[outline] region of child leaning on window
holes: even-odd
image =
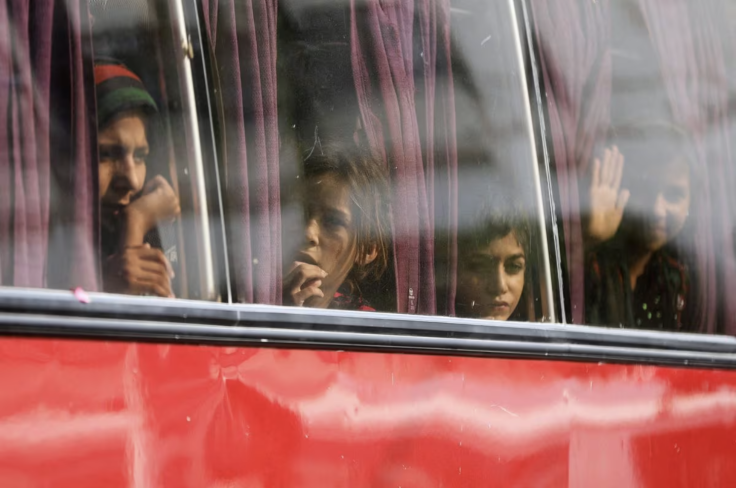
[[[284,304],[320,308],[375,311],[363,298],[361,287],[378,280],[388,267],[389,231],[390,227],[388,183],[384,167],[363,150],[353,145],[338,146],[318,145],[304,161],[300,189],[304,215],[303,226],[291,236],[285,233],[285,244],[293,243],[294,252],[285,252],[286,258],[283,297]]]

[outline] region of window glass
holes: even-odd
[[[193,48],[174,39],[187,39],[181,3],[80,0],[60,2],[43,1],[20,5],[2,2],[0,20],[3,51],[0,99],[3,124],[0,137],[3,209],[0,218],[0,255],[1,283],[5,286],[45,287],[176,298],[219,299],[221,294],[213,263],[220,251],[212,247],[207,187],[211,175],[206,174],[198,124],[208,119],[197,112],[191,63]]]
[[[187,29],[182,4],[177,1],[140,2],[132,6],[127,1],[90,2],[94,56],[94,72],[99,166],[100,232],[101,273],[103,290],[107,292],[189,298],[220,299],[213,263],[219,250],[213,246],[207,184],[211,187],[210,196],[218,190],[213,183],[216,167],[215,161],[204,156],[202,141],[208,127],[206,111],[197,111],[197,96],[192,67],[195,56],[191,28]]]
[[[216,79],[214,88],[222,115],[220,151],[233,298],[238,302],[280,304],[298,307],[391,312],[505,320],[553,320],[546,232],[519,36],[513,3],[438,0],[429,2],[329,1],[318,2],[258,0],[251,2],[209,1],[204,13]]]
[[[731,334],[736,332],[736,307],[728,295],[736,280],[734,236],[734,177],[732,114],[734,89],[733,3],[715,0],[702,2],[633,0],[608,2],[529,0],[538,58],[552,168],[559,193],[559,215],[562,225],[570,317],[574,323],[644,329]]]

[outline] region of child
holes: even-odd
[[[379,279],[388,266],[389,232],[389,212],[388,183],[383,166],[354,145],[343,147],[320,145],[304,161],[304,177],[302,181],[304,224],[301,230],[302,237],[294,236],[294,254],[284,254],[293,258],[285,267],[288,271],[284,279],[283,300],[285,304],[307,307],[375,311],[362,297],[361,285]]]
[[[97,108],[99,165],[98,171],[101,212],[101,245],[104,291],[116,293],[173,297],[171,287],[172,269],[163,252],[146,242],[146,236],[157,228],[159,223],[173,220],[180,212],[179,200],[171,186],[162,176],[158,175],[146,182],[149,147],[149,121],[158,108],[139,78],[124,65],[112,59],[98,59],[94,68]]]
[[[674,126],[659,122],[635,124],[619,132],[616,138],[618,145],[606,150],[602,160],[594,160],[589,195],[589,212],[585,226],[586,262],[586,322],[593,324],[668,330],[683,330],[690,327],[684,319],[690,285],[688,270],[675,245],[687,222],[692,198],[691,148],[686,135]],[[628,160],[629,174],[627,179],[624,174],[624,154]],[[621,189],[622,180],[629,189]]]
[[[522,212],[512,209],[510,205],[481,206],[476,211],[476,217],[468,230],[460,233],[458,239],[457,293],[455,302],[456,315],[460,317],[479,318],[498,320],[524,320],[523,307],[517,307],[525,294],[528,281],[528,271],[527,260],[530,254],[530,232],[527,220],[523,216]]]

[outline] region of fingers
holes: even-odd
[[[149,293],[166,298],[174,298],[171,288],[170,280],[164,275],[152,273],[146,273],[139,276],[133,286],[140,293]]]
[[[173,279],[172,273],[162,263],[158,261],[148,260],[143,259],[138,262],[138,266],[141,270],[149,273],[153,273],[159,275],[165,276],[169,279]]]
[[[122,254],[116,255],[106,261],[103,273],[105,281],[105,291],[130,294],[152,294],[164,297],[175,298],[173,293],[171,280],[174,275],[169,262],[159,249],[152,249],[149,244],[126,248]]]
[[[175,276],[169,262],[159,249],[152,249],[150,244],[145,244],[139,248],[126,250],[133,253],[133,257],[127,263],[129,279],[131,279],[133,286],[149,293],[153,293],[159,296],[173,298],[174,296],[171,290],[171,279]]]
[[[322,285],[322,279],[326,277],[327,273],[318,266],[300,262],[296,262],[291,266],[290,271],[285,280],[289,296],[295,305],[302,306],[307,299],[313,296],[324,297],[324,293],[320,288]]]
[[[312,280],[320,280],[326,277],[327,273],[317,266],[301,262],[295,262],[285,281],[289,284],[290,289],[301,289],[306,282]]]
[[[163,176],[157,175],[147,183],[143,192],[144,197],[154,197],[150,201],[154,202],[152,209],[161,214],[161,219],[169,215],[173,217],[177,216],[181,213],[180,203],[178,197],[169,183]]]
[[[611,181],[612,169],[612,164],[614,164],[612,160],[613,156],[613,151],[607,148],[604,152],[602,167],[601,185],[609,186]]]
[[[146,183],[142,192],[143,196],[151,193],[158,189],[161,185],[160,177],[162,179],[161,175],[157,175],[157,176],[150,180]]]
[[[294,305],[299,306],[303,306],[306,300],[311,297],[316,296],[324,299],[324,292],[318,287],[321,286],[321,281],[318,282],[313,282],[313,284],[305,287],[297,291],[292,293],[292,298]]]
[[[619,189],[622,181],[624,164],[624,156],[621,154],[616,146],[614,146],[616,156],[615,165],[615,170],[613,184],[613,189]]]
[[[601,183],[601,173],[600,175],[601,167],[601,161],[597,158],[593,161],[592,176],[592,181],[591,183],[593,187],[598,187]]]
[[[138,250],[137,254],[140,259],[157,263],[164,267],[170,278],[174,278],[175,276],[172,266],[161,250],[151,248],[150,244],[146,243]]]
[[[617,209],[623,211],[628,202],[630,195],[630,194],[629,190],[624,189],[619,193],[616,204]]]
[[[155,190],[160,189],[164,190],[167,189],[171,189],[171,187],[167,180],[161,175],[157,175],[149,181],[146,185],[145,190],[145,194]]]
[[[155,186],[159,186],[170,187],[170,186],[168,182],[164,177],[160,175],[157,175],[151,180],[157,185]]]
[[[624,157],[619,151],[618,146],[612,146],[612,148],[605,149],[602,161],[598,159],[594,160],[592,171],[592,186],[596,187],[601,186],[607,186],[617,190],[620,187],[623,174]]]

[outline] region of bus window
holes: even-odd
[[[127,2],[111,1],[91,4],[99,153],[101,270],[103,290],[107,292],[189,298],[216,299],[220,297],[214,267],[217,249],[213,249],[208,194],[218,191],[212,183],[208,189],[205,183],[213,180],[212,174],[206,174],[205,165],[213,169],[216,161],[204,160],[200,131],[206,124],[197,108],[190,61],[193,57],[191,39],[180,1],[139,2],[133,9]],[[184,47],[175,43],[177,38],[184,40]],[[143,51],[151,56],[140,56]]]
[[[2,45],[13,47],[3,59],[4,88],[1,94],[4,121],[0,148],[4,184],[0,238],[1,284],[7,286],[62,288],[170,298],[218,299],[220,295],[212,262],[219,250],[211,248],[208,201],[196,108],[189,65],[191,52],[173,40],[177,36],[186,38],[181,7],[177,2],[88,1],[57,3],[44,1],[5,11]]]
[[[732,149],[733,45],[725,2],[656,2],[629,0],[622,2],[551,2],[529,0],[535,34],[545,103],[552,168],[555,172],[558,186],[571,319],[575,323],[632,328],[709,333],[736,333],[736,305],[726,297],[736,282],[736,250],[733,229],[735,204],[731,187],[736,183]],[[560,28],[570,35],[561,38]]]
[[[431,1],[421,5],[410,2],[317,2],[259,0],[252,2],[211,2],[204,14],[217,73],[216,88],[223,117],[222,160],[232,287],[236,301],[315,308],[445,315],[479,319],[540,321],[555,319],[542,197],[515,12],[511,2]]]

